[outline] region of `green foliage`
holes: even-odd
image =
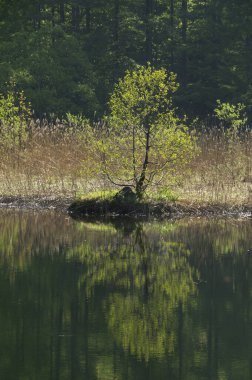
[[[86,133],[87,131],[90,127],[90,120],[86,117],[83,115],[79,115],[81,114],[76,115],[69,113],[67,113],[66,116],[66,122],[73,131],[73,132],[77,132],[78,131]]]
[[[157,191],[158,192],[148,194],[151,200],[165,202],[174,202],[178,200],[178,195],[169,189],[167,188],[162,188]]]
[[[181,166],[186,165],[194,155],[195,149],[195,141],[184,124],[176,115],[172,102],[172,96],[178,87],[175,74],[167,73],[165,69],[154,70],[149,64],[146,68],[142,66],[133,72],[128,71],[124,78],[120,80],[111,97],[109,104],[111,115],[108,119],[108,131],[105,127],[99,142],[104,173],[114,184],[131,186],[135,188],[138,198],[141,199],[147,187],[168,178],[175,173],[177,163]]]
[[[215,114],[220,123],[220,131],[223,137],[222,144],[220,148],[220,152],[225,152],[222,159],[218,163],[218,169],[224,177],[224,172],[228,172],[232,179],[237,178],[243,178],[246,174],[249,167],[249,160],[248,145],[244,141],[245,136],[250,136],[245,134],[248,120],[246,113],[246,108],[244,104],[240,103],[235,104],[223,103],[219,100],[217,102],[217,106],[214,111]],[[240,133],[242,129],[244,133]]]
[[[12,90],[5,95],[0,94],[0,128],[1,144],[6,147],[11,147],[18,146],[20,149],[28,139],[28,127],[29,121],[31,117],[31,111],[29,103],[27,103],[23,92],[16,92]]]
[[[154,70],[149,64],[147,67],[142,66],[134,71],[127,71],[125,77],[119,81],[115,88],[114,92],[110,98],[109,105],[111,112],[111,117],[110,122],[119,127],[124,128],[129,128],[134,125],[138,128],[145,128],[159,126],[165,117],[173,123],[174,113],[172,105],[172,94],[177,90],[178,86],[176,82],[176,75],[173,73],[167,73],[165,69]]]
[[[214,111],[214,112],[217,117],[224,125],[225,126],[231,127],[232,129],[237,130],[247,125],[248,119],[245,111],[246,107],[243,103],[232,104],[224,102],[223,104],[220,100],[217,100],[217,106]]]
[[[31,31],[30,33],[21,31],[15,34],[15,38],[10,40],[7,44],[0,46],[0,52],[3,58],[3,66],[5,74],[5,78],[0,78],[0,86],[5,87],[4,83],[7,79],[16,81],[17,88],[24,90],[28,98],[31,102],[37,115],[50,114],[61,116],[69,112],[77,114],[83,112],[88,116],[93,115],[95,111],[99,111],[100,107],[95,94],[95,85],[96,81],[93,70],[86,53],[82,48],[79,41],[75,35],[72,35],[63,30],[61,26],[53,27],[49,24],[45,23],[39,30]],[[16,53],[19,49],[19,46],[22,46],[21,56]],[[9,66],[6,62],[11,62],[11,68],[9,71]]]

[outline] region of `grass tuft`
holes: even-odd
[[[167,188],[168,189],[163,189],[155,191],[149,192],[146,195],[146,199],[147,201],[156,202],[164,202],[168,203],[170,202],[174,202],[178,201],[179,197],[179,195],[175,193],[175,192]]]
[[[116,194],[117,194],[118,190],[111,190],[105,191],[100,190],[102,191],[93,191],[86,194],[80,196],[78,200],[87,201],[91,200],[96,201],[94,200],[108,201],[112,200]]]

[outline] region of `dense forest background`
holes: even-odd
[[[164,67],[177,73],[180,86],[175,101],[180,110],[192,116],[207,117],[216,105],[216,100],[232,102],[244,102],[250,115],[252,110],[252,2],[248,0],[65,0],[0,0],[0,92],[4,93],[11,83],[15,83],[17,88],[23,90],[30,101],[37,116],[50,115],[63,116],[66,112],[81,113],[91,118],[98,117],[106,111],[107,100],[118,78],[124,76],[125,70],[149,62],[156,68]]]

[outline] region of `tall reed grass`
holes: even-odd
[[[81,174],[81,168],[84,162],[89,160],[86,154],[86,149],[81,140],[79,131],[74,131],[66,125],[59,121],[49,123],[47,120],[33,122],[29,128],[29,139],[22,149],[15,146],[9,148],[1,147],[0,152],[0,195],[28,196],[55,197],[75,197],[79,192],[88,191],[93,181],[90,181]]]
[[[29,128],[29,139],[23,148],[0,146],[0,196],[35,196],[51,198],[72,198],[96,190],[110,189],[111,185],[101,174],[91,175],[92,170],[82,170],[87,168],[91,169],[97,159],[95,155],[90,154],[89,143],[85,138],[85,129],[72,126],[58,120],[51,122],[44,120],[33,121]],[[171,181],[167,179],[161,184],[162,190],[166,188],[176,193],[181,201],[201,203],[215,203],[235,205],[240,204],[252,204],[252,131],[248,130],[238,133],[231,133],[221,128],[213,127],[207,129],[203,128],[197,132],[199,150],[188,171],[184,172],[177,166],[178,180]]]
[[[232,205],[243,204],[252,204],[252,131],[247,129],[240,132],[219,127],[212,127],[206,129],[202,128],[198,133],[198,144],[200,148],[200,153],[191,164],[191,175],[185,177],[182,188],[181,197],[193,201],[201,203],[223,203]]]

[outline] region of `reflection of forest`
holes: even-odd
[[[55,213],[42,213],[1,211],[0,226],[0,308],[1,339],[0,354],[0,374],[5,380],[22,378],[43,379],[118,379],[231,379],[252,379],[250,362],[251,346],[250,326],[252,321],[250,305],[252,286],[249,276],[252,257],[248,251],[252,246],[252,224],[248,221],[210,221],[204,220],[173,222],[133,223],[78,223]]]

